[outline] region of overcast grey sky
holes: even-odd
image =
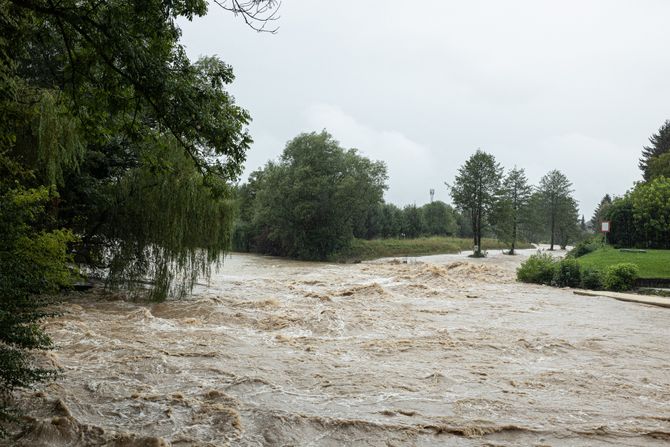
[[[250,111],[253,118],[250,130],[255,142],[249,152],[244,177],[281,153],[287,141],[301,132],[327,130],[346,147],[356,147],[367,157],[386,161],[390,177],[386,200],[399,205],[428,202],[430,187],[436,190],[435,198],[451,202],[444,180],[451,183],[459,166],[478,148],[491,152],[505,168],[523,167],[534,185],[548,170],[559,169],[572,181],[581,210],[588,220],[604,193],[622,195],[640,176],[637,164],[642,147],[670,115],[670,60],[668,56],[670,0],[593,0],[419,1],[372,0],[360,1],[283,0],[278,34],[255,33],[237,18],[213,5],[205,18],[180,22],[189,56],[216,55],[233,66],[237,78],[230,89],[238,104]]]

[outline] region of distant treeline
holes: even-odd
[[[490,193],[485,200],[486,215],[473,213],[473,206],[482,204],[477,195],[468,194],[468,181],[477,186],[480,169],[473,169],[472,178],[457,177],[455,184],[461,186],[457,209],[438,200],[419,206],[413,204],[401,207],[384,202],[383,196],[388,178],[385,163],[364,158],[354,149],[344,149],[324,130],[320,133],[301,134],[289,142],[278,160],[270,162],[250,175],[248,182],[235,188],[238,211],[232,238],[233,250],[324,261],[350,247],[353,239],[412,238],[435,236],[451,236],[472,239],[472,246],[479,245],[482,237],[494,237],[512,247],[516,241],[537,242],[556,238],[557,244],[564,246],[581,237],[584,225],[579,223],[576,202],[571,196],[570,183],[558,170],[550,172],[536,189],[528,185],[522,169],[514,169],[504,179],[502,169],[497,167],[489,177]],[[472,158],[491,157],[478,151]],[[478,219],[477,225],[473,225],[473,215]],[[468,169],[468,161],[461,171]],[[472,191],[477,192],[482,189],[474,187]],[[474,236],[475,228],[480,236]]]

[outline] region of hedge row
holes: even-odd
[[[558,260],[546,253],[539,253],[529,257],[517,270],[517,280],[523,282],[550,285],[557,287],[577,287],[596,290],[601,289],[616,291],[624,291],[633,289],[636,280],[639,276],[639,270],[637,265],[630,263],[623,263],[612,265],[601,271],[591,267],[581,266],[577,260],[570,258]]]

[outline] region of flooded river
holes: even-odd
[[[514,283],[514,270],[524,255],[513,257],[495,254],[477,263],[455,255],[402,260],[384,260],[352,265],[314,264],[235,254],[207,286],[200,286],[189,300],[148,305],[124,301],[115,296],[96,294],[79,297],[62,306],[67,313],[46,324],[58,347],[46,360],[63,368],[63,378],[24,397],[30,413],[27,432],[11,443],[23,446],[344,446],[649,446],[670,444],[670,310],[598,297],[576,296],[572,291]]]

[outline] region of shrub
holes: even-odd
[[[551,255],[544,253],[537,253],[539,254],[531,255],[517,270],[517,280],[522,282],[542,284],[551,284],[554,276],[556,261]]]
[[[580,242],[568,253],[568,256],[575,258],[580,257],[597,250],[603,246],[603,240],[602,236],[595,236]]]
[[[620,263],[608,267],[603,276],[603,284],[606,289],[616,291],[624,291],[632,289],[634,287],[635,281],[639,276],[639,269],[637,265],[630,263]]]
[[[551,284],[559,287],[578,287],[581,282],[581,270],[578,261],[574,259],[563,259],[555,265],[554,274]]]
[[[583,266],[581,273],[581,287],[585,289],[597,290],[602,288],[602,275],[601,271],[592,267],[588,266]]]

